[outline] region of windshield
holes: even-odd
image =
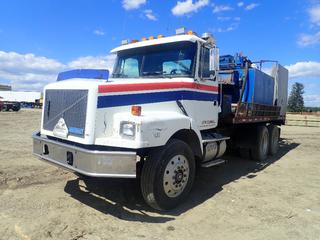
[[[174,43],[170,43],[125,50],[118,52],[117,58],[112,77],[115,78],[137,78],[160,77],[183,77],[181,76],[192,77],[194,74],[194,65],[196,53],[196,43],[188,42],[176,42]]]

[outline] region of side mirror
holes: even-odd
[[[218,71],[219,69],[219,48],[215,47],[210,49],[210,56],[209,60],[210,58],[209,69],[211,73],[211,71],[215,72],[213,71]]]

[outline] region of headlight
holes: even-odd
[[[120,135],[125,136],[131,137],[135,137],[136,131],[136,124],[132,122],[121,122],[120,125]]]

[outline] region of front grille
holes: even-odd
[[[86,119],[88,90],[46,90],[45,97],[44,111],[43,122],[43,128],[52,132],[59,119],[63,118],[67,126],[69,131],[69,135],[84,137]]]

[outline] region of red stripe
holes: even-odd
[[[111,84],[99,85],[98,88],[98,93],[119,92],[136,91],[153,90],[172,89],[185,88],[203,90],[216,92],[218,91],[218,87],[214,86],[210,86],[196,83],[180,82],[167,82],[163,83],[145,83],[123,84]]]

